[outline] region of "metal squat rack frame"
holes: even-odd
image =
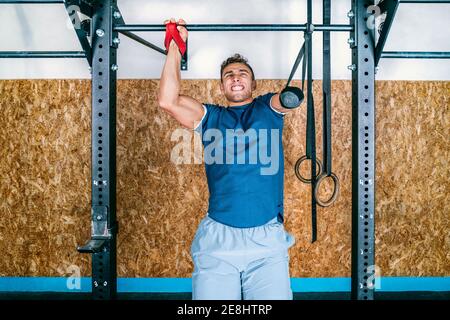
[[[118,32],[162,54],[167,54],[165,50],[132,33],[134,31],[165,31],[165,25],[126,25],[115,0],[0,0],[0,4],[63,4],[71,20],[83,51],[0,51],[0,58],[86,58],[91,69],[92,87],[91,180],[92,186],[91,201],[91,240],[77,250],[92,255],[92,298],[104,300],[115,299],[117,295],[117,274],[116,249],[118,226],[116,219],[116,109],[117,51],[120,41]],[[380,58],[405,58],[450,59],[450,52],[382,52],[399,3],[429,4],[433,3],[448,4],[449,0],[422,1],[406,0],[384,0],[374,7],[374,2],[369,0],[352,0],[351,9],[348,13],[349,25],[330,24],[313,26],[315,31],[350,32],[349,44],[352,52],[352,64],[348,67],[352,72],[352,243],[351,298],[359,300],[374,300],[375,246],[375,105],[375,72]],[[303,31],[310,30],[311,25],[303,24],[187,24],[188,31]],[[374,39],[374,29],[366,22],[377,12],[387,14],[376,46]],[[187,70],[187,50],[182,59],[181,70]],[[309,16],[313,8],[307,8]],[[82,16],[88,17],[82,20]]]

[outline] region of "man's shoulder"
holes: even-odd
[[[269,92],[257,96],[254,100],[254,104],[257,106],[258,105],[262,107],[270,107],[271,105],[271,101],[272,97],[277,93]]]
[[[273,96],[277,93],[272,92],[268,92],[260,95],[254,99],[260,101],[264,103],[270,104],[270,101],[272,97]]]

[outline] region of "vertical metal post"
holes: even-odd
[[[375,203],[375,96],[374,39],[373,35],[374,29],[370,25],[369,17],[372,13],[373,0],[352,0],[352,12],[349,16],[355,28],[351,33],[352,43],[352,181],[352,280],[351,284],[352,292],[352,299],[365,300],[373,300],[374,292],[375,251],[374,233]]]
[[[117,232],[116,211],[116,95],[117,45],[112,41],[118,35],[113,29],[113,22],[112,11],[116,4],[116,0],[103,0],[94,3],[92,46],[92,184],[92,216],[93,222],[106,221],[109,235],[101,251],[92,253],[92,291],[93,299],[115,299],[117,290],[116,259],[116,236]]]

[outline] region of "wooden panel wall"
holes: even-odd
[[[0,82],[0,276],[61,276],[70,272],[70,266],[79,266],[84,277],[90,275],[90,256],[77,253],[76,246],[85,242],[90,234],[90,82],[82,80],[17,80]],[[449,167],[449,115],[450,82],[433,82],[379,81],[376,86],[377,106],[376,262],[383,276],[450,276]],[[155,80],[123,80],[118,83],[117,203],[120,232],[118,238],[118,277],[190,277],[193,268],[189,251],[197,225],[206,212],[208,192],[203,164],[173,164],[170,153],[179,142],[174,135],[182,127],[156,106],[156,94],[159,82]],[[350,277],[351,237],[351,81],[333,81],[333,168],[342,182],[340,198],[332,207],[318,210],[318,242],[310,244],[310,188],[296,179],[293,168],[296,161],[305,151],[305,130],[306,110],[305,106],[286,117],[283,137],[285,152],[285,205],[286,229],[296,237],[296,244],[290,249],[292,277]],[[182,93],[190,95],[202,102],[225,103],[215,79],[182,82]],[[321,151],[321,81],[314,81],[314,88],[318,134],[317,144],[319,155]],[[281,89],[284,81],[259,80],[256,95]]]

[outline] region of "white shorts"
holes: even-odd
[[[237,228],[225,225],[214,220],[206,215],[199,224],[196,234],[191,246],[191,253],[194,264],[194,271],[192,275],[192,299],[200,300],[292,300],[292,291],[290,285],[288,248],[295,244],[295,238],[284,229],[284,225],[277,221],[276,217],[264,225],[251,228]]]

